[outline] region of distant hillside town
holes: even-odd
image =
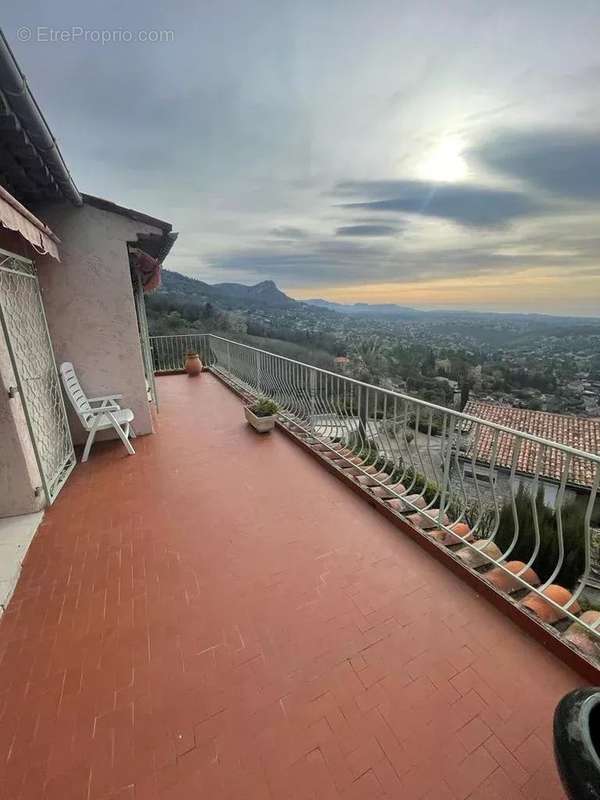
[[[517,408],[594,418],[600,416],[600,319],[459,311],[424,311],[399,305],[339,304],[319,299],[300,303],[285,294],[270,280],[251,286],[227,282],[213,285],[164,269],[162,288],[146,298],[151,333],[155,335],[222,331],[230,337],[267,350],[445,406],[463,409],[468,401],[484,401]]]

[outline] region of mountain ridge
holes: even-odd
[[[331,310],[339,313],[390,316],[388,315],[401,316],[419,316],[428,312],[426,312],[406,306],[402,306],[397,304],[371,304],[363,302],[358,302],[350,304],[345,304],[327,300],[320,298],[312,298],[303,301],[304,303],[318,308]]]
[[[172,270],[162,269],[162,285],[157,294],[172,294],[201,303],[214,302],[226,309],[298,309],[307,307],[324,312],[345,314],[352,316],[391,317],[414,319],[433,316],[437,317],[456,318],[463,317],[505,319],[574,320],[581,324],[587,321],[597,323],[597,317],[558,315],[529,312],[505,312],[462,309],[433,309],[427,310],[394,304],[372,304],[361,302],[350,304],[339,303],[321,298],[313,298],[306,300],[297,300],[289,296],[279,289],[274,281],[268,279],[253,285],[249,285],[232,282],[209,284],[196,278],[189,277]]]
[[[205,302],[215,301],[230,307],[248,306],[277,307],[291,307],[298,302],[289,297],[277,287],[273,280],[266,280],[250,286],[243,284],[229,282],[214,284],[209,284],[203,281],[183,275],[175,271],[163,269],[161,287],[159,292],[179,294]]]

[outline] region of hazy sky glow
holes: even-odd
[[[599,315],[600,293],[600,7],[597,0],[508,2],[455,0],[451,2],[274,2],[172,2],[159,9],[136,0],[84,8],[73,0],[58,0],[51,6],[26,1],[3,12],[3,27],[81,190],[172,220],[181,236],[166,266],[211,282],[273,279],[293,296],[448,307]],[[171,30],[173,42],[152,43],[39,42],[38,29]],[[17,30],[26,25],[34,31],[30,42],[18,42]]]

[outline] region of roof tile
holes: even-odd
[[[600,455],[600,419],[575,416],[518,408],[507,405],[471,400],[465,406],[464,413],[476,417],[482,421],[508,427],[516,431],[529,434],[595,455]],[[497,437],[495,466],[512,469],[515,441],[519,442],[516,468],[519,473],[536,474],[539,460],[540,477],[560,481],[567,456],[561,450],[548,447],[541,453],[539,443],[521,439],[516,440],[512,434],[500,432]],[[495,429],[485,426],[478,433],[477,442],[471,441],[466,454],[470,458],[474,456],[478,462],[490,463],[495,437]],[[591,486],[594,479],[596,465],[590,460],[574,456],[569,466],[568,484]],[[462,427],[464,432],[472,432],[476,424],[469,422]]]

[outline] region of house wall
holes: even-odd
[[[473,478],[465,476],[464,469],[472,470],[471,461],[461,464],[462,486],[458,474],[456,466],[452,463],[450,471],[450,479],[454,490],[458,495],[462,495],[462,487],[469,498],[473,500],[477,499],[477,490]],[[498,503],[509,502],[513,495],[512,481],[508,472],[498,469],[495,473],[495,496]],[[559,488],[559,484],[541,478],[538,483],[538,491],[542,490],[545,504],[552,509],[556,508]],[[482,466],[478,475],[479,493],[483,502],[492,505],[494,496],[489,483],[483,476],[488,477],[488,470]],[[514,494],[521,487],[533,493],[535,486],[534,478],[517,474],[514,481]],[[586,503],[590,494],[585,489],[580,493],[569,487],[565,487],[563,498],[563,506],[579,497]],[[600,518],[600,497],[596,497],[592,517],[592,523]]]
[[[0,327],[0,517],[24,514],[40,510],[45,504],[45,498],[43,494],[36,496],[35,489],[42,485],[20,397],[18,393],[11,399],[8,395],[9,387],[15,387],[16,383],[4,334]],[[0,248],[26,257],[32,257],[23,239],[12,232],[0,228]]]
[[[147,434],[153,431],[152,421],[148,400],[128,259],[127,242],[135,241],[138,233],[160,233],[160,229],[87,204],[81,207],[47,205],[34,211],[45,221],[61,240],[59,247],[61,263],[47,257],[37,259],[40,286],[57,364],[67,361],[73,362],[83,388],[89,396],[98,396],[113,392],[123,394],[122,404],[132,409],[135,415],[134,427],[137,434]],[[77,418],[68,408],[74,443],[82,443],[86,436]],[[105,436],[114,436],[113,432],[105,432]]]

